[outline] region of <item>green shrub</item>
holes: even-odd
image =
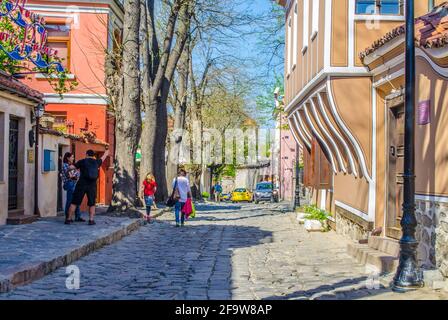
[[[306,206],[305,208],[305,212],[306,214],[305,219],[310,220],[317,220],[323,222],[327,220],[329,216],[329,215],[326,211],[321,209],[314,205],[310,206]]]
[[[202,197],[207,199],[210,198],[210,194],[207,192],[203,192],[202,195]]]

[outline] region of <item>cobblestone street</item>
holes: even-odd
[[[346,253],[346,240],[332,232],[326,233],[308,233],[297,223],[295,214],[282,212],[282,205],[238,205],[224,204],[220,206],[198,206],[199,211],[196,219],[188,222],[186,228],[174,228],[173,215],[168,212],[155,223],[141,227],[138,231],[75,262],[81,273],[79,290],[66,289],[66,268],[61,268],[46,277],[8,293],[0,295],[0,299],[194,299],[392,299],[442,299],[447,297],[447,293],[424,290],[406,294],[394,294],[386,287],[367,288],[369,276],[364,267],[357,264]]]

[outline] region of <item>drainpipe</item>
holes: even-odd
[[[38,203],[39,197],[39,178],[38,180],[39,174],[39,135],[40,117],[36,115],[36,127],[35,134],[36,138],[35,145],[35,170],[34,175],[35,173],[34,198],[34,215],[39,216],[40,216],[40,212]]]
[[[36,129],[35,130],[35,168],[34,193],[34,215],[40,217],[39,202],[38,204],[39,198],[39,135],[40,119],[43,115],[45,106],[42,104],[38,104],[35,108]]]

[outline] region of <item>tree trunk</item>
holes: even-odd
[[[191,141],[184,141],[183,133],[186,126],[186,114],[188,103],[188,83],[189,79],[190,47],[189,40],[179,61],[178,68],[178,90],[176,90],[175,100],[173,105],[174,113],[174,131],[169,140],[169,142],[167,172],[168,184],[176,177],[180,162],[181,148],[184,143],[188,143]]]
[[[142,140],[142,155],[141,170],[152,172],[155,176],[158,186],[156,196],[156,201],[163,201],[168,197],[168,192],[166,174],[166,146],[168,131],[168,119],[167,104],[171,83],[173,79],[174,73],[183,50],[190,30],[190,25],[192,13],[192,8],[190,2],[183,2],[179,10],[179,25],[176,35],[176,44],[172,51],[169,50],[171,46],[172,36],[165,39],[164,53],[162,57],[157,74],[154,78],[147,93],[148,104],[145,113],[145,122],[143,127]]]
[[[129,0],[124,3],[125,15],[123,31],[122,75],[119,79],[118,84],[123,88],[119,90],[120,97],[115,104],[116,117],[115,138],[116,142],[115,165],[115,169],[113,181],[113,196],[111,205],[109,209],[111,211],[125,212],[135,207],[137,198],[137,186],[135,157],[141,132],[140,99],[139,58],[139,35],[140,13],[140,0]],[[113,90],[108,90],[113,93]]]

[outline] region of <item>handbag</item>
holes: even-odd
[[[190,218],[195,218],[196,216],[196,209],[194,204],[193,202],[191,203],[192,207],[192,211],[189,217]]]
[[[177,189],[177,186],[178,182],[177,178],[176,178],[174,187],[171,195],[166,202],[166,206],[169,207],[174,207],[178,199],[175,199],[175,193]]]
[[[192,203],[191,198],[188,198],[187,201],[183,207],[182,212],[183,213],[187,215],[187,217],[191,214],[193,210],[192,207]]]

